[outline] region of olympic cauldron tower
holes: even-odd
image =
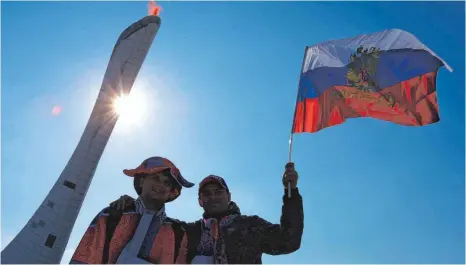
[[[113,50],[95,105],[83,134],[75,150],[60,176],[39,207],[19,233],[1,253],[1,264],[55,264],[60,263],[76,220],[100,159],[113,130],[118,118],[113,109],[113,100],[120,95],[129,93],[161,24],[157,9],[149,15],[134,23],[122,32]]]

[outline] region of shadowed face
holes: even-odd
[[[151,200],[163,203],[176,196],[178,192],[175,188],[174,190],[175,184],[173,178],[170,176],[168,171],[165,171],[157,173],[148,175],[142,178],[140,184],[142,189],[141,193],[141,197],[147,200]]]
[[[199,202],[201,206],[207,214],[218,214],[226,212],[228,208],[230,200],[230,194],[222,187],[218,184],[212,183],[213,184],[208,184],[203,187],[200,193]]]

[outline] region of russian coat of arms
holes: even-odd
[[[366,48],[360,46],[355,52],[350,55],[349,63],[348,67],[349,69],[346,75],[348,85],[359,89],[364,92],[368,92],[377,87],[377,83],[374,79],[377,69],[379,58],[380,53],[380,49],[374,47]]]

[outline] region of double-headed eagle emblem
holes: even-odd
[[[380,53],[380,49],[373,47],[364,49],[361,45],[355,52],[350,55],[348,67],[349,69],[346,74],[347,82],[347,86],[356,88],[361,92],[365,92],[362,94],[353,92],[349,93],[344,91],[336,90],[333,91],[333,96],[338,100],[344,98],[352,98],[356,96],[361,99],[374,99],[371,93],[377,91],[378,85],[376,81],[376,73],[379,61]],[[391,93],[388,93],[381,96],[378,100],[383,98],[392,109],[395,105],[395,100]]]
[[[355,52],[350,55],[349,63],[348,67],[349,69],[346,75],[347,81],[347,85],[357,88],[362,91],[368,92],[377,87],[377,83],[375,80],[375,76],[379,60],[380,49],[373,47],[364,49],[361,45]]]

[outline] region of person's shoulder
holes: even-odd
[[[200,220],[193,222],[188,222],[184,221],[171,217],[166,217],[166,222],[172,223],[178,225],[182,225],[180,226],[186,227],[193,226],[197,224],[200,224],[201,220]]]
[[[165,222],[170,223],[177,224],[181,224],[184,223],[180,220],[175,218],[170,217],[166,217],[165,220]]]
[[[105,207],[98,212],[97,213],[95,216],[96,218],[104,216],[108,216],[110,213],[112,209],[111,207]]]
[[[182,231],[186,231],[190,230],[191,226],[189,225],[192,223],[188,223],[184,221],[182,221],[178,219],[170,217],[166,217],[164,222],[170,224],[173,229],[181,229]]]
[[[119,210],[115,207],[113,207],[109,206],[105,207],[97,213],[93,219],[90,224],[90,226],[94,226],[98,223],[99,219],[105,218],[109,218],[109,217],[113,219],[117,218],[118,221],[119,217],[128,214],[136,214],[134,205],[130,205],[132,206],[129,206],[123,210]]]
[[[260,216],[256,215],[239,215],[235,218],[238,218],[244,220],[252,220],[263,219]]]
[[[116,207],[108,206],[102,209],[99,213],[99,215],[105,216],[109,216],[109,215],[113,216],[117,216],[127,214],[134,214],[136,213],[136,209],[134,204],[132,204],[123,209],[117,209]]]
[[[167,221],[176,226],[181,226],[183,229],[184,230],[189,233],[192,233],[196,231],[200,231],[202,224],[202,219],[192,222],[188,222],[173,218],[168,218],[167,216]]]
[[[264,219],[257,215],[240,215],[236,217],[236,221],[239,222],[243,222],[249,225],[258,225],[267,224],[268,222]]]
[[[106,207],[104,208],[97,213],[92,220],[90,224],[91,227],[95,226],[98,222],[99,219],[105,216],[108,216],[109,214],[109,207]]]

